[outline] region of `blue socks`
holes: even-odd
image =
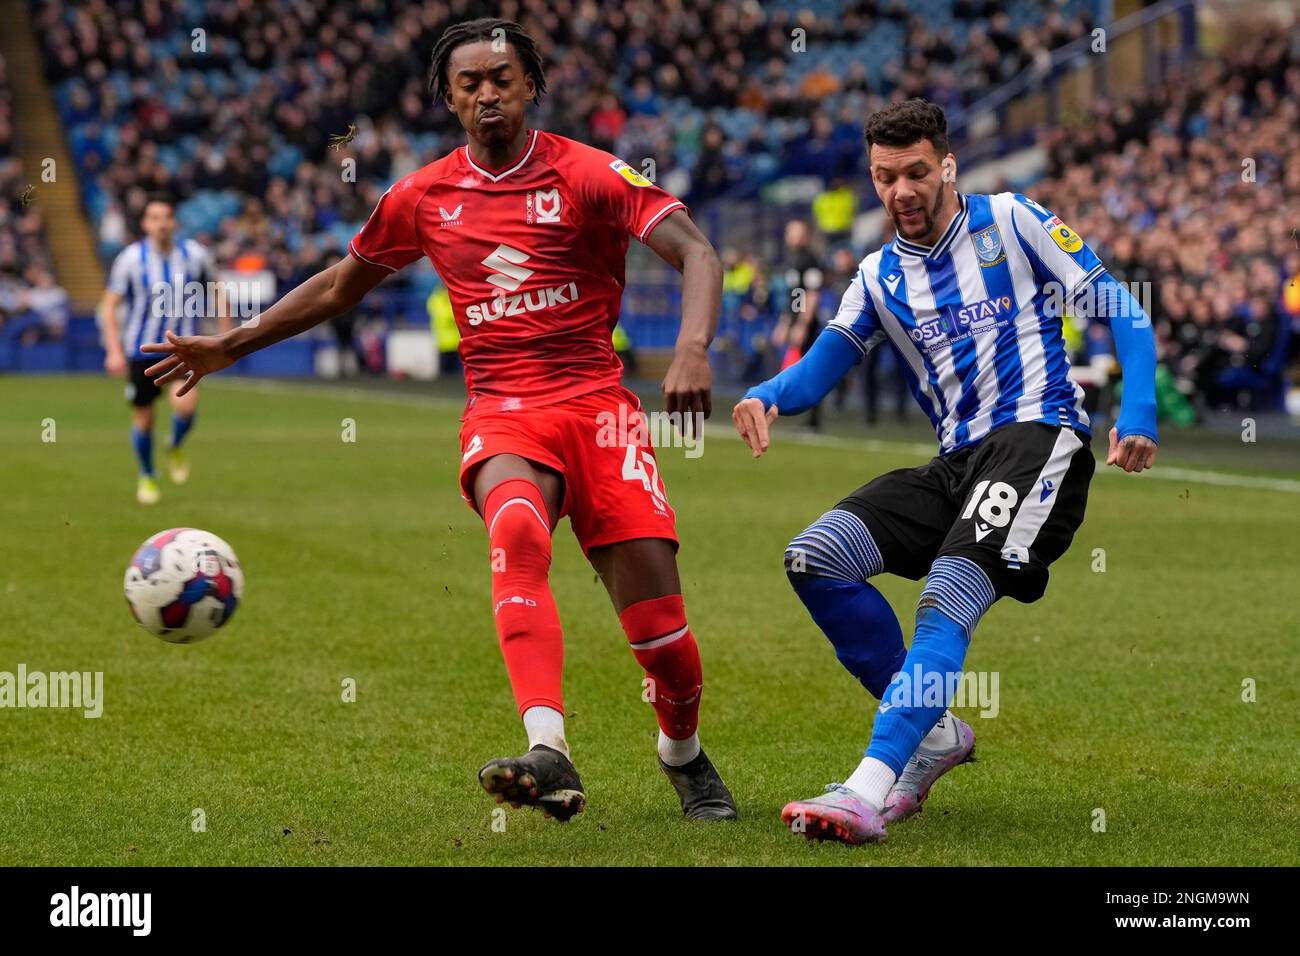
[[[875,698],[882,698],[893,677],[903,666],[907,653],[898,619],[884,596],[870,584],[858,581],[847,581],[792,572],[788,576],[796,592],[817,625],[831,641],[840,662]]]
[[[881,705],[874,722],[871,741],[865,755],[880,760],[899,774],[924,738],[953,700],[969,645],[968,634],[964,627],[936,607],[919,609],[913,641],[897,676],[881,696]]]
[[[137,458],[140,474],[149,477],[154,477],[153,439],[152,430],[141,432],[133,426],[131,431],[133,448]],[[179,447],[193,426],[196,414],[186,418],[173,413],[170,449]]]
[[[830,639],[840,661],[880,703],[866,757],[887,765],[897,776],[954,699],[974,626],[998,597],[987,575],[973,560],[945,555],[934,560],[918,605],[915,634],[909,651],[904,645],[900,625],[888,602],[866,579],[885,570],[882,554],[860,517],[845,510],[833,509],[794,538],[784,555],[789,580],[814,621]]]
[[[885,598],[866,580],[884,569],[883,556],[861,518],[851,512],[837,508],[827,512],[792,540],[785,553],[785,565],[790,582],[816,624],[832,642],[839,660],[875,698],[881,696],[906,655],[899,622]]]
[[[196,415],[196,413],[186,418],[173,414],[172,421],[172,437],[170,447],[175,448],[179,447],[187,434],[193,426]]]
[[[152,431],[144,432],[139,431],[132,427],[132,443],[139,465],[140,474],[152,478],[154,474],[153,453]]]
[[[871,742],[865,754],[888,765],[899,775],[917,747],[954,699],[974,626],[998,597],[986,574],[978,565],[966,558],[945,556],[936,558],[919,601],[914,638],[901,670],[884,694],[874,722]]]

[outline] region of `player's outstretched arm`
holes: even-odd
[[[1101,317],[1110,325],[1123,376],[1123,390],[1120,413],[1115,426],[1110,430],[1107,465],[1115,465],[1130,473],[1139,472],[1153,467],[1157,449],[1158,436],[1154,379],[1156,363],[1154,334],[1149,317],[1129,292],[1108,273],[1103,273],[1094,283]]]
[[[700,414],[707,419],[711,414],[711,370],[708,358],[708,349],[716,331],[719,319],[722,285],[722,265],[711,244],[683,209],[667,216],[649,235],[647,243],[661,258],[682,273],[682,317],[673,360],[662,383],[666,412],[691,413],[692,426]]]
[[[751,388],[733,410],[733,420],[739,433],[749,446],[756,459],[769,447],[769,427],[778,414],[791,415],[801,413],[819,403],[861,358],[861,353],[846,337],[829,329],[818,336],[809,350],[800,360],[771,379]]]
[[[184,395],[205,375],[224,369],[243,356],[305,331],[356,306],[366,293],[390,274],[389,270],[359,260],[350,255],[297,286],[270,308],[227,332],[214,336],[177,336],[169,331],[164,342],[143,345],[142,351],[167,356],[146,370],[146,374],[157,379],[158,385],[179,378],[187,379],[177,394]]]

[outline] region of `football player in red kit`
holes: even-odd
[[[382,279],[426,255],[447,284],[459,328],[469,396],[461,432],[461,492],[487,525],[496,630],[530,748],[523,756],[490,761],[479,772],[480,783],[501,802],[539,807],[562,821],[582,810],[586,797],[565,739],[561,678],[563,647],[560,622],[548,581],[554,527],[564,515],[611,597],[636,660],[645,670],[659,725],[658,759],[690,819],[734,819],[735,801],[699,744],[697,728],[702,677],[699,653],[685,614],[677,567],[674,523],[637,396],[620,386],[622,369],[610,339],[619,314],[629,236],[634,236],[683,273],[682,320],[673,361],[662,384],[667,410],[696,425],[711,412],[711,374],[706,352],[717,324],[721,287],[720,261],[681,203],[609,153],[526,126],[526,106],[546,91],[543,69],[533,40],[513,22],[485,18],[448,27],[434,49],[430,85],[467,131],[467,144],[390,187],[349,246],[350,255],[296,288],[260,316],[223,336],[167,337],[167,342],[144,349],[168,356],[148,371],[161,382],[189,376],[182,393],[206,374],[351,308]],[[630,422],[619,441],[608,441],[609,421]]]

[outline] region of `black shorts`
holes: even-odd
[[[128,401],[134,407],[149,407],[163,392],[154,380],[145,375],[145,371],[158,361],[151,358],[131,358],[129,364],[125,393]]]
[[[1086,433],[1070,428],[1030,422],[1000,426],[977,444],[914,469],[901,469],[881,475],[836,505],[858,516],[870,531],[882,555],[885,571],[915,580],[926,576],[937,556],[957,556],[969,559],[984,569],[997,593],[1029,604],[1043,596],[1048,578],[1048,566],[1065,552],[1083,519],[1089,483],[1096,466]]]

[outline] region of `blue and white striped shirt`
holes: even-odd
[[[914,397],[932,421],[944,455],[972,444],[1005,423],[1039,421],[1091,431],[1081,389],[1068,377],[1069,363],[1062,331],[1061,312],[1074,296],[1104,272],[1104,266],[1083,240],[1049,211],[1020,194],[1004,193],[993,195],[960,195],[960,210],[934,247],[898,238],[864,258],[828,329],[847,338],[863,355],[886,338],[894,345]]]
[[[139,350],[143,344],[163,341],[165,331],[169,329],[179,335],[194,335],[197,331],[197,320],[202,312],[192,296],[185,296],[187,283],[206,283],[216,279],[211,255],[200,244],[192,240],[177,241],[169,254],[164,254],[147,238],[128,246],[119,253],[112,266],[107,289],[125,298],[126,318],[122,333],[124,351],[129,358],[150,358]]]

